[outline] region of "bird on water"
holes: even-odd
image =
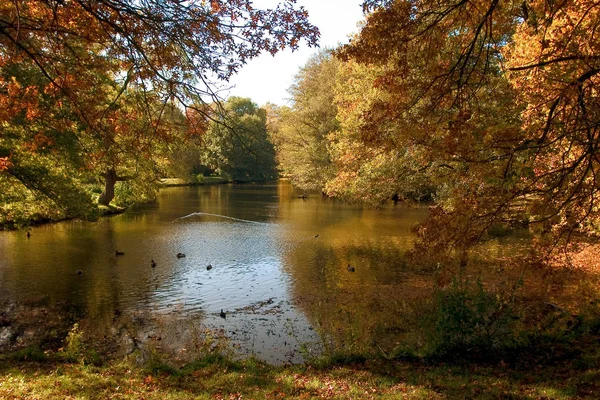
[[[226,314],[223,310],[222,308],[220,312],[220,317],[224,319],[226,318]]]
[[[151,263],[151,267],[154,268],[155,268],[157,264],[156,263],[152,258]]]
[[[177,258],[184,258],[187,256],[183,253],[177,253]]]
[[[349,264],[348,263],[347,270],[350,272],[355,272],[355,268]]]

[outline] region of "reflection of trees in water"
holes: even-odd
[[[467,266],[461,270],[459,266],[419,267],[409,264],[405,256],[406,247],[397,244],[394,239],[367,239],[359,240],[305,241],[285,254],[284,265],[291,276],[293,295],[299,307],[320,332],[328,350],[345,352],[358,351],[389,352],[414,328],[414,324],[431,303],[434,288],[447,286],[458,276],[474,284],[480,279],[488,292],[507,296],[519,280],[524,282],[516,291],[518,312],[533,322],[543,318],[551,311],[548,302],[576,314],[600,297],[600,275],[571,269],[549,270],[525,263],[509,242],[485,251],[484,247],[472,255]],[[347,264],[355,266],[355,272],[348,271]]]
[[[39,294],[56,303],[68,301],[85,309],[89,299],[96,297],[98,292],[105,293],[113,287],[106,279],[90,279],[104,273],[102,269],[111,268],[112,229],[109,221],[103,221],[100,230],[89,229],[91,224],[80,222],[65,222],[36,228],[31,239],[13,242],[11,253],[4,254],[5,264],[2,269],[7,278],[1,281],[2,297],[27,302]]]
[[[112,324],[115,315],[136,307],[136,303],[142,303],[151,296],[153,288],[163,283],[175,263],[175,258],[161,264],[161,273],[152,273],[149,263],[148,247],[160,254],[160,243],[150,239],[150,244],[143,244],[139,233],[135,232],[136,221],[125,221],[120,217],[108,218],[95,223],[78,222],[72,221],[35,228],[31,239],[15,240],[11,243],[12,252],[4,254],[6,263],[2,268],[3,279],[0,283],[0,298],[27,304],[39,297],[43,297],[47,307],[52,307],[58,317],[75,321],[84,318],[88,321],[85,326],[88,331],[107,330]],[[121,258],[115,255],[116,250],[126,251]],[[125,224],[129,229],[118,229],[120,224]],[[61,315],[65,303],[69,308]],[[10,232],[5,236],[12,235],[16,237],[14,232]],[[69,317],[75,311],[75,318]]]
[[[415,300],[431,292],[433,278],[416,271],[404,262],[404,249],[400,246],[393,246],[393,240],[364,239],[360,241],[346,242],[304,243],[286,253],[284,264],[293,278],[292,288],[294,297],[313,325],[318,328],[330,350],[361,351],[377,350],[378,346],[388,350],[393,347],[400,333],[406,330],[402,323],[402,316],[406,314]],[[350,272],[347,267],[349,264],[355,267],[355,272]]]
[[[490,290],[501,291],[506,291],[510,284],[519,280],[523,281],[522,287],[517,291],[519,304],[528,311],[540,313],[548,309],[548,302],[577,314],[592,301],[600,298],[600,271],[595,272],[577,268],[559,267],[544,267],[529,258],[529,247],[530,243],[528,239],[509,237],[498,240],[494,240],[479,246],[473,250],[469,264],[467,274],[473,278],[479,277]]]
[[[246,184],[220,184],[195,187],[170,188],[161,192],[159,196],[160,208],[160,214],[156,216],[162,220],[172,221],[195,212],[199,212],[258,222],[267,222],[272,218],[268,211],[277,204],[277,186]]]
[[[267,242],[279,250],[282,264],[288,275],[293,297],[298,306],[334,349],[365,349],[379,352],[378,346],[387,353],[411,328],[409,316],[430,300],[434,285],[447,285],[459,270],[458,266],[443,265],[420,268],[405,260],[405,252],[412,246],[413,237],[409,231],[423,211],[401,209],[367,210],[314,196],[304,199],[296,198],[288,183],[274,187],[246,185],[238,187],[222,186],[174,189],[161,192],[161,211],[152,207],[139,209],[92,224],[71,222],[35,228],[31,239],[5,231],[2,272],[0,287],[3,298],[14,298],[41,292],[54,304],[70,298],[70,312],[87,319],[81,323],[82,330],[114,338],[124,337],[124,332],[146,332],[128,323],[124,318],[134,318],[138,309],[156,301],[156,289],[175,279],[180,272],[175,254],[183,250],[172,244],[182,235],[181,224],[169,222],[192,212],[199,211],[256,221],[272,218],[265,213],[265,207],[278,206],[276,220],[282,222],[263,232],[269,240],[265,242],[262,237],[248,237],[246,230],[232,231],[233,225],[223,225],[223,241],[240,234],[250,249]],[[485,245],[473,253],[463,274],[473,281],[480,277],[487,290],[505,292],[522,276],[525,284],[518,291],[518,306],[528,312],[543,312],[549,302],[576,314],[581,306],[599,297],[599,275],[574,269],[546,270],[530,266],[518,257],[511,262],[503,259],[513,255],[514,243],[505,238]],[[146,326],[173,326],[172,336],[181,338],[184,349],[192,336],[185,335],[186,325],[170,314],[154,321],[154,316],[139,317],[137,322],[150,321]],[[125,250],[125,257],[115,258],[114,250]],[[160,265],[155,269],[149,267],[150,257]],[[147,343],[170,347],[160,342],[150,338]],[[355,273],[347,270],[348,263],[355,267]],[[192,241],[193,246],[203,246],[201,241]],[[168,336],[149,332],[146,336]],[[83,276],[75,275],[77,269],[83,270]],[[184,232],[195,238],[194,230]]]
[[[289,189],[289,185],[280,185],[280,217],[294,228],[282,230],[283,241],[295,243],[282,254],[282,264],[291,277],[291,288],[295,301],[310,321],[320,332],[326,345],[332,350],[378,351],[377,346],[387,349],[392,348],[399,332],[403,330],[400,317],[406,313],[410,302],[420,292],[431,290],[431,281],[404,262],[404,254],[412,245],[411,227],[426,214],[424,209],[402,209],[398,208],[381,210],[365,209],[314,196],[304,199],[295,199]],[[348,265],[354,266],[354,272],[349,271]]]

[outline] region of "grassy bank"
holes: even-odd
[[[563,399],[600,398],[600,314],[598,301],[587,301],[576,311],[568,312],[555,304],[540,303],[540,310],[534,310],[535,301],[525,304],[515,295],[524,291],[518,284],[511,290],[500,292],[485,288],[478,280],[472,281],[456,277],[450,284],[434,290],[432,298],[410,316],[397,315],[406,319],[406,332],[397,336],[404,341],[393,351],[362,352],[355,346],[325,348],[325,358],[311,359],[306,365],[286,366],[271,366],[252,359],[237,362],[221,354],[227,354],[227,342],[219,343],[203,336],[197,336],[196,350],[185,345],[194,356],[184,360],[177,354],[165,354],[165,347],[150,341],[132,325],[126,331],[116,324],[114,336],[87,336],[75,319],[57,318],[65,313],[47,306],[9,306],[0,316],[0,340],[6,350],[0,357],[0,399],[58,399],[71,398],[94,399],[220,399],[323,398],[346,399],[380,398],[437,399],[454,398],[511,399]],[[113,349],[117,343],[124,343],[128,350]],[[39,335],[31,335],[37,328]]]
[[[33,193],[29,193],[19,201],[5,203],[0,205],[0,230],[11,230],[74,219],[65,210],[43,197],[36,197]],[[148,189],[132,188],[120,181],[115,189],[116,196],[109,207],[96,204],[97,198],[103,188],[98,185],[88,184],[85,188],[93,199],[93,206],[88,216],[92,220],[102,216],[114,215],[124,212],[126,208],[154,202],[157,186]],[[214,185],[229,183],[228,179],[218,176],[199,176],[193,179],[169,178],[161,179],[158,184],[158,188],[168,187],[189,186]]]
[[[97,366],[47,360],[43,361],[3,360],[0,369],[0,399],[57,399],[74,398],[97,399],[219,399],[324,398],[347,399],[369,398],[398,399],[489,398],[544,399],[597,398],[600,388],[599,353],[584,357],[525,368],[509,366],[502,363],[495,365],[463,365],[439,363],[429,364],[418,361],[411,362],[377,359],[339,365],[329,361],[310,365],[278,367],[269,366],[253,360],[235,362],[219,357],[202,359],[176,370],[156,362],[141,367],[136,366],[132,358]]]
[[[425,358],[399,351],[394,354],[368,354],[336,353],[314,359],[303,365],[271,366],[251,358],[239,361],[220,354],[224,347],[206,346],[190,361],[182,363],[152,347],[138,347],[126,356],[112,358],[102,354],[100,342],[87,340],[76,324],[55,346],[43,337],[47,347],[32,345],[0,355],[0,399],[307,399],[318,398],[341,399],[452,399],[456,398],[499,399],[596,399],[600,393],[600,331],[584,318],[578,328],[552,330],[546,329],[533,335],[531,330],[521,346],[496,348],[495,354],[483,352],[487,345],[469,341],[446,352],[442,357],[437,352]]]
[[[193,357],[183,362],[176,354],[170,356],[132,330],[129,348],[124,355],[109,357],[107,351],[126,336],[89,337],[71,320],[54,318],[58,313],[47,307],[7,307],[14,313],[4,312],[0,321],[0,337],[12,332],[12,341],[3,340],[6,352],[0,356],[0,399],[226,399],[325,398],[340,399],[397,398],[420,399],[472,398],[491,399],[565,399],[598,398],[600,391],[600,317],[595,304],[575,315],[549,306],[539,319],[532,314],[516,315],[511,296],[504,298],[483,289],[481,285],[456,282],[435,292],[432,302],[415,315],[408,340],[393,352],[353,353],[352,348],[326,349],[327,356],[294,366],[270,366],[251,358],[239,362],[225,356],[228,342],[216,343],[211,339],[199,344]],[[31,335],[35,326],[41,327],[47,321],[37,338]],[[31,343],[23,346],[30,336]]]
[[[213,185],[218,184],[222,184],[229,183],[228,179],[218,176],[201,176],[194,180],[187,180],[179,178],[165,178],[160,180],[161,187],[169,187],[190,186]]]

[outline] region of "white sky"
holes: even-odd
[[[250,97],[254,102],[261,106],[268,102],[280,105],[288,104],[289,95],[287,91],[300,67],[304,66],[309,57],[319,50],[315,48],[308,48],[305,42],[301,42],[300,48],[293,53],[289,50],[277,53],[274,57],[267,53],[261,55],[244,66],[230,81],[231,86],[236,85],[229,92],[230,96]],[[319,43],[321,48],[330,47],[335,47],[340,43],[347,44],[349,35],[358,31],[357,24],[363,18],[361,4],[361,0],[297,0],[297,5],[306,7],[309,14],[309,21],[319,28],[321,35]],[[254,6],[258,8],[274,7],[278,0],[254,0]],[[227,92],[221,94],[227,97]]]

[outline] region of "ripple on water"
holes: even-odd
[[[286,296],[285,283],[287,279],[281,267],[281,256],[278,241],[278,227],[274,224],[253,224],[225,219],[220,221],[202,222],[188,218],[177,224],[177,239],[171,239],[166,242],[169,253],[184,252],[186,257],[178,260],[175,267],[164,273],[158,272],[161,280],[167,283],[154,290],[151,303],[154,308],[160,311],[172,303],[174,298],[181,304],[184,310],[194,312],[200,309],[207,313],[212,313],[224,309],[240,308],[251,302],[263,300],[264,296]],[[210,270],[205,267],[210,264],[214,268]]]
[[[405,238],[415,218],[403,218],[399,210],[384,212],[370,211],[322,199],[318,196],[303,200],[295,197],[288,183],[273,186],[250,185],[238,186],[220,186],[161,190],[158,204],[130,210],[124,214],[92,223],[72,221],[33,228],[30,240],[18,232],[0,232],[0,300],[33,299],[44,296],[52,301],[66,301],[100,320],[114,320],[115,310],[120,315],[158,315],[186,330],[190,321],[221,330],[244,351],[273,362],[297,362],[300,343],[320,341],[311,324],[327,323],[320,317],[336,317],[347,293],[361,299],[379,291],[381,281],[388,284],[404,279],[394,271],[397,256],[395,240]],[[350,276],[346,271],[347,262],[361,266]],[[344,310],[349,316],[361,307]],[[126,252],[123,256],[115,257],[115,250]],[[176,258],[177,253],[184,253],[186,258]],[[219,316],[222,308],[227,318]]]

